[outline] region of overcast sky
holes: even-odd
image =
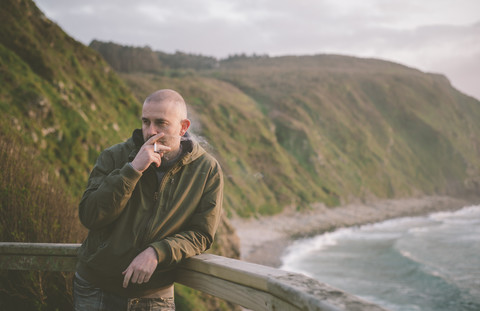
[[[149,46],[155,50],[171,53],[179,51],[223,58],[238,53],[280,55],[307,55],[328,53],[385,59],[425,71],[445,74],[457,89],[480,100],[480,0],[474,0],[222,0],[100,0],[34,0],[41,10],[73,37],[87,45],[94,39],[134,46]]]

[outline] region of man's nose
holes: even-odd
[[[155,125],[156,124],[152,123],[148,126],[147,131],[149,135],[149,136],[153,136],[157,134],[158,134],[158,130]]]

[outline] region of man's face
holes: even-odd
[[[157,142],[163,145],[171,147],[171,151],[169,153],[174,154],[178,151],[180,144],[180,140],[187,130],[188,126],[185,126],[185,122],[189,120],[182,119],[180,112],[175,103],[168,101],[164,101],[162,102],[148,102],[143,105],[142,114],[142,129],[144,140],[146,141],[151,137],[160,133],[164,133],[164,136]]]

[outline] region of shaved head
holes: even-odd
[[[163,89],[155,92],[148,96],[143,104],[156,103],[173,103],[178,111],[180,119],[187,119],[187,109],[185,101],[181,95],[177,92],[173,90],[169,89]]]

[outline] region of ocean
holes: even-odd
[[[342,229],[310,238],[297,241],[286,250],[281,269],[301,273],[338,288],[393,311],[480,311],[480,205],[467,207],[453,212],[439,212],[427,216],[399,218],[369,225]]]

